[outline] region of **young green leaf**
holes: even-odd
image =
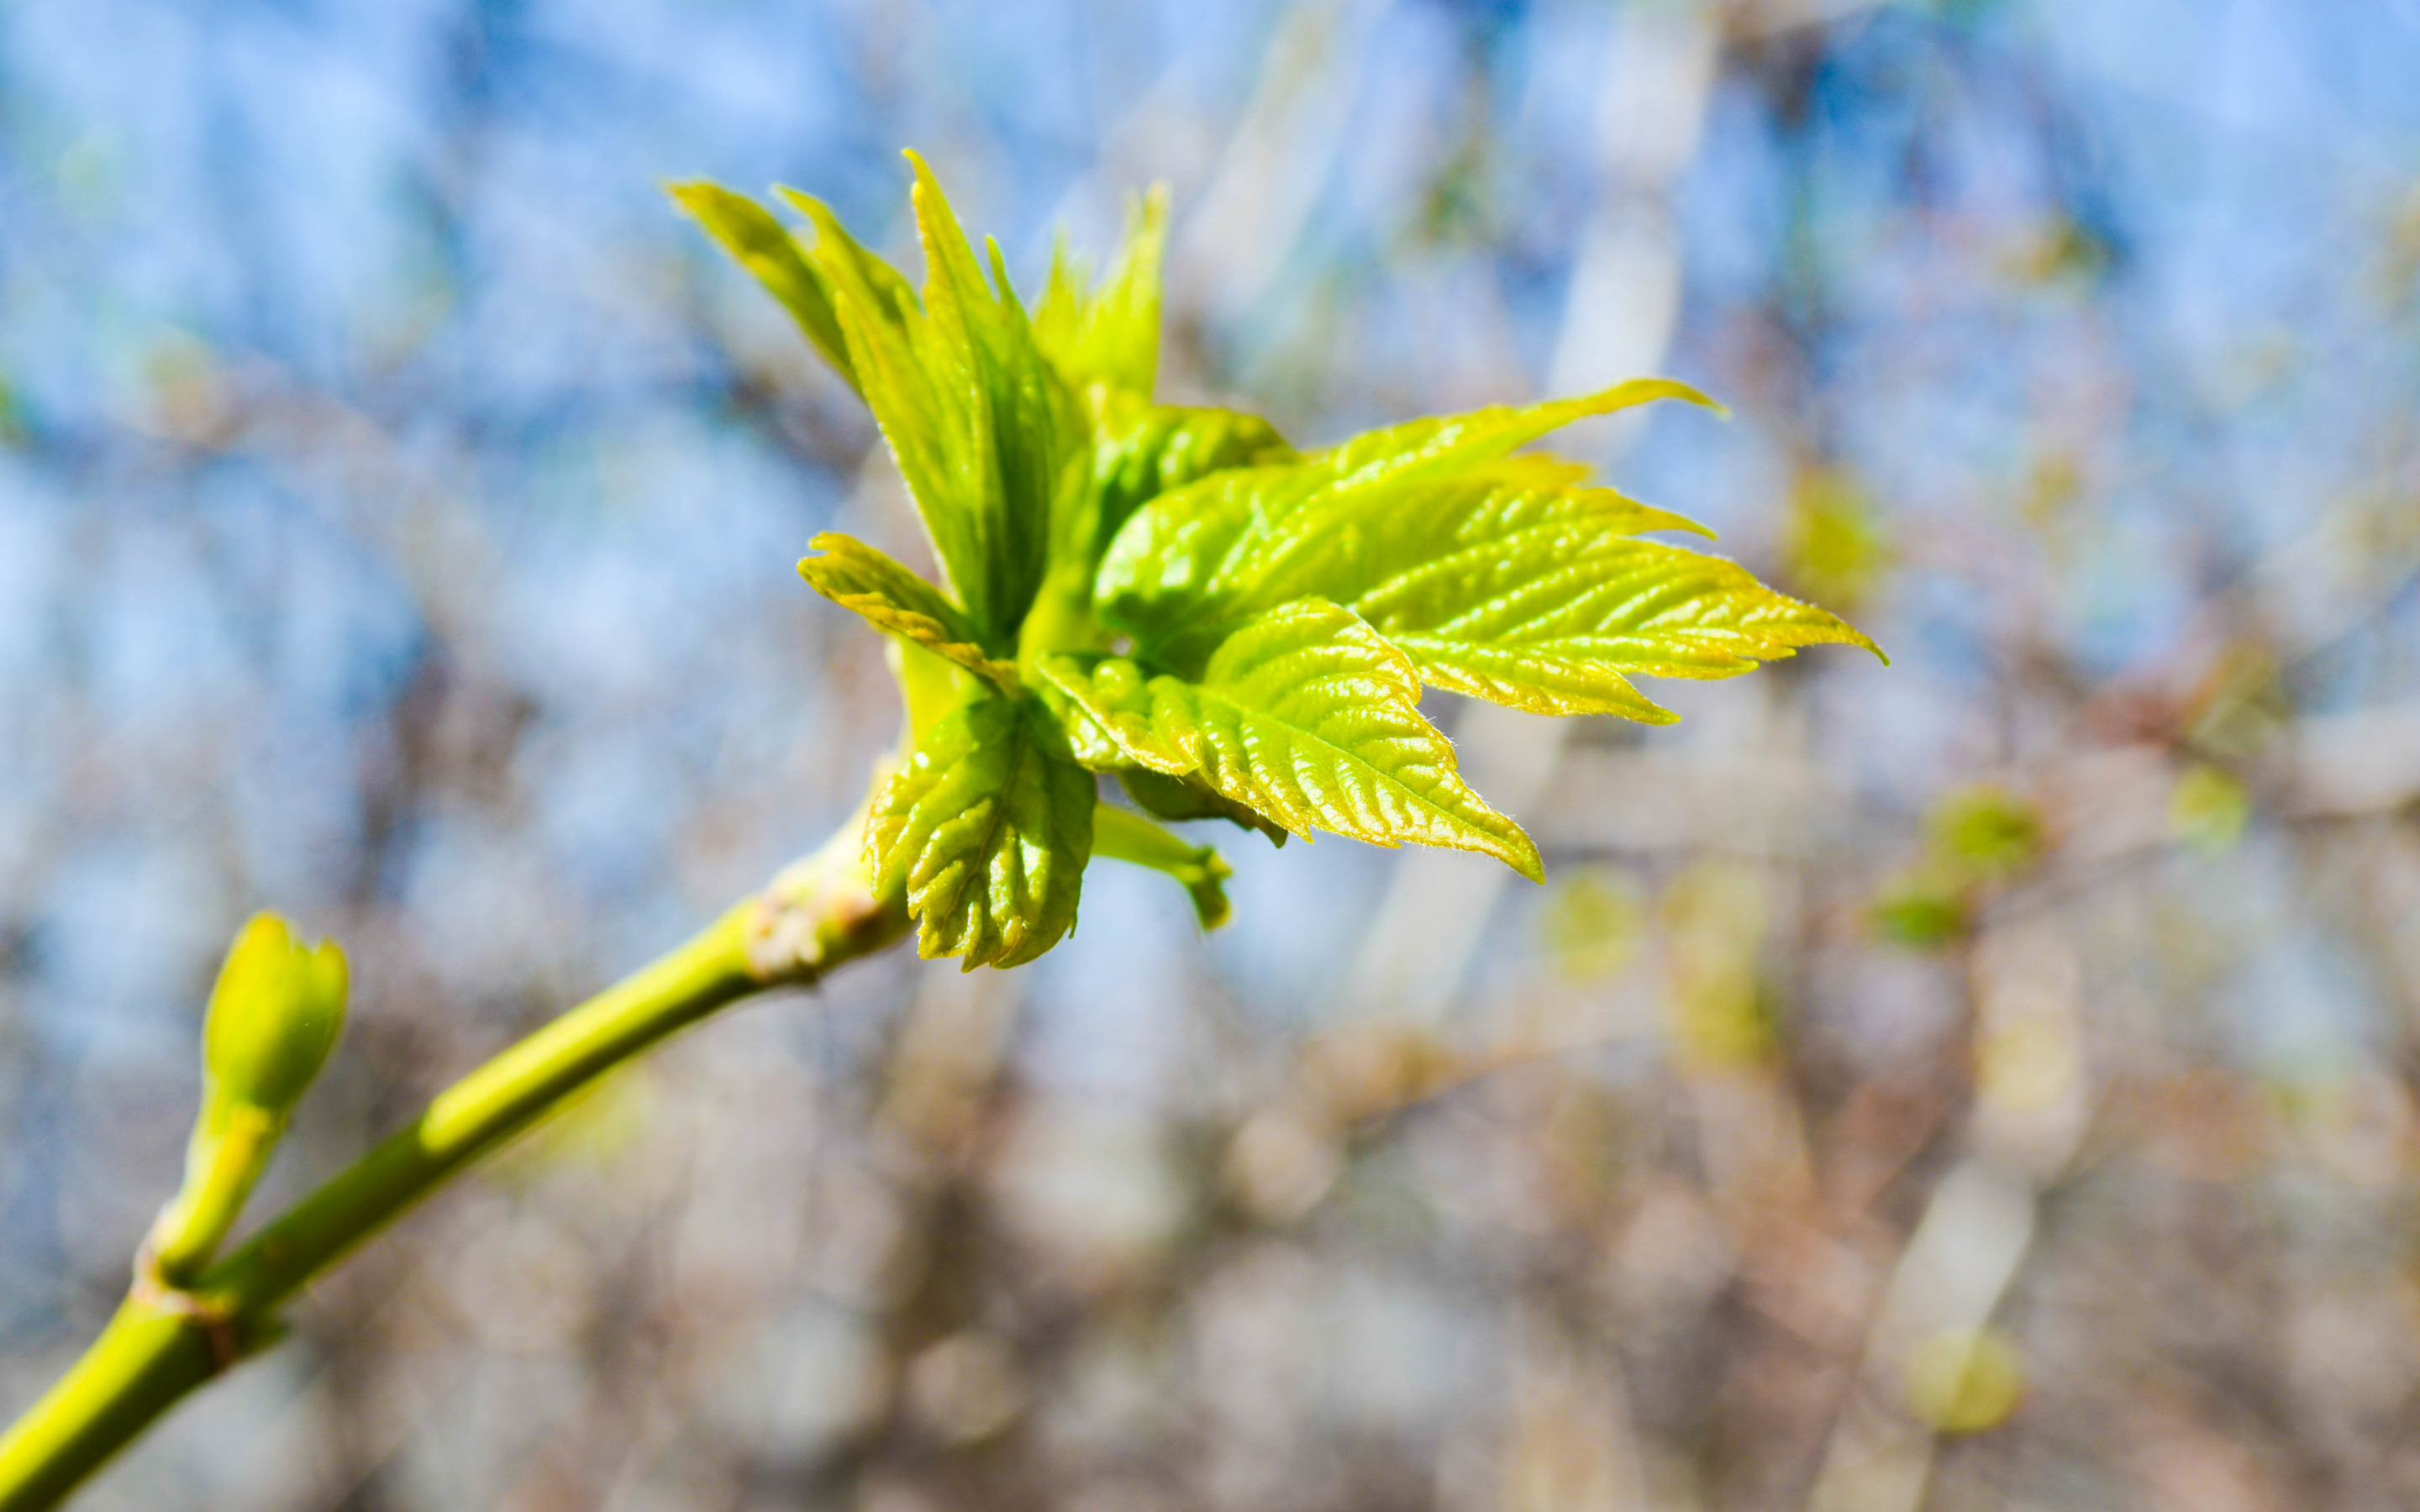
[[[1873,643],[1832,614],[1773,592],[1730,562],[1635,538],[1640,532],[1703,528],[1586,482],[1585,467],[1541,455],[1467,458],[1551,419],[1547,407],[1481,413],[1457,432],[1446,422],[1404,428],[1384,447],[1366,438],[1296,465],[1219,472],[1145,504],[1109,545],[1094,584],[1098,612],[1181,674],[1209,653],[1229,621],[1311,595],[1347,606],[1407,654],[1431,685],[1544,714],[1613,714],[1656,723],[1674,717],[1636,689],[1629,676],[1728,677],[1815,642]],[[1612,391],[1591,402],[1663,390],[1651,385]],[[1432,460],[1443,449],[1466,458],[1450,465]]]
[[[979,509],[965,498],[953,465],[971,382],[939,384],[923,359],[922,333],[927,323],[912,292],[879,276],[888,267],[870,255],[834,250],[838,224],[821,207],[800,197],[801,208],[815,215],[824,238],[815,251],[817,265],[827,275],[853,370],[921,516],[944,574],[980,624],[985,618],[975,595],[986,583],[985,541]]]
[[[1014,664],[993,658],[985,649],[980,629],[939,590],[885,553],[845,535],[824,532],[812,539],[810,548],[823,554],[799,561],[799,572],[817,592],[885,630],[911,640],[987,679],[1006,694],[1020,691]]]
[[[1093,420],[1093,469],[1090,486],[1064,495],[1053,529],[1050,570],[1020,638],[1020,651],[1102,650],[1113,641],[1093,613],[1094,573],[1110,536],[1135,508],[1153,496],[1222,469],[1293,458],[1293,450],[1259,417],[1227,409],[1150,406],[1130,394],[1095,385],[1087,397]]]
[[[1261,833],[1280,849],[1289,834],[1286,828],[1253,808],[1218,792],[1196,771],[1179,776],[1134,764],[1126,749],[1076,696],[1045,676],[1035,690],[1066,737],[1073,759],[1089,770],[1114,774],[1136,805],[1157,819],[1175,822],[1219,819]],[[1092,667],[1101,657],[1078,654],[1075,666]]]
[[[709,182],[698,181],[669,185],[671,195],[749,272],[768,289],[790,312],[810,341],[853,388],[860,388],[827,282],[788,230],[757,202]]]
[[[1285,518],[1285,527],[1234,556],[1237,564],[1198,614],[1240,615],[1311,594],[1345,604],[1412,657],[1428,684],[1545,715],[1612,714],[1656,723],[1675,717],[1637,691],[1628,675],[1723,678],[1818,642],[1873,643],[1832,614],[1773,592],[1730,562],[1634,538],[1639,531],[1703,528],[1584,481],[1586,468],[1550,457],[1525,455],[1407,486],[1331,487]]]
[[[1400,490],[1491,462],[1574,420],[1668,397],[1712,405],[1696,391],[1671,380],[1639,378],[1587,396],[1519,408],[1497,408],[1378,429],[1288,466],[1229,471],[1160,496],[1134,513],[1109,545],[1096,577],[1094,600],[1105,620],[1122,628],[1156,636],[1226,617],[1234,590],[1269,568],[1273,558],[1348,523],[1383,519]],[[1674,517],[1661,517],[1671,524],[1635,528],[1695,528]]]
[[[1321,600],[1305,600],[1270,609],[1236,625],[1208,658],[1198,680],[1154,674],[1128,658],[1055,655],[1040,658],[1040,672],[1084,711],[1132,764],[1178,777],[1198,774],[1210,788],[1306,837],[1321,828],[1392,848],[1408,841],[1490,853],[1534,881],[1544,874],[1535,846],[1518,825],[1488,806],[1458,775],[1450,746],[1418,709],[1419,681],[1410,661],[1349,610]]]
[[[1225,470],[1285,464],[1299,456],[1268,422],[1258,416],[1227,409],[1164,406],[1125,406],[1103,414],[1097,425],[1092,475],[1098,502],[1093,538],[1085,543],[1090,566],[1096,565],[1109,541],[1138,508],[1154,498]]]
[[[808,220],[816,236],[806,255],[833,301],[836,321],[843,286],[851,290],[869,313],[894,329],[904,329],[904,312],[918,307],[913,285],[888,262],[861,244],[825,204],[788,186],[776,185],[773,192]]]
[[[1737,675],[1812,643],[1854,643],[1882,654],[1868,638],[1826,611],[1778,594],[1730,561],[1651,542],[1618,538],[1594,541],[1559,559],[1531,548],[1481,546],[1384,582],[1356,600],[1356,608],[1416,662],[1425,683],[1544,715],[1614,714],[1656,724],[1677,718],[1634,688],[1629,674],[1709,679]]]
[[[897,636],[885,637],[885,657],[893,674],[908,721],[908,743],[911,748],[943,718],[983,689],[984,684],[966,670],[914,640]]]
[[[903,888],[919,929],[919,950],[925,957],[962,956],[966,970],[980,964],[1013,966],[1039,957],[1075,926],[1083,871],[1093,847],[1096,780],[1067,755],[1056,726],[1034,701],[983,696],[937,721],[877,795],[866,825],[866,852],[882,888]]]
[[[912,194],[927,271],[921,306],[885,265],[853,242],[821,206],[794,195],[819,228],[814,265],[825,274],[853,370],[918,506],[951,586],[971,620],[988,633],[1006,634],[1020,622],[1045,574],[1055,501],[1063,490],[1081,486],[1081,447],[1071,397],[1044,357],[992,248],[993,287],[926,166],[911,155],[916,176]]]
[[[1083,270],[1067,257],[1063,245],[1056,249],[1047,290],[1034,314],[1035,332],[1044,350],[1071,387],[1079,390],[1097,380],[1147,401],[1156,382],[1161,303],[1161,270],[1165,242],[1167,191],[1160,185],[1130,205],[1125,241],[1098,288],[1085,289]]]
[[[1045,573],[1053,509],[1062,489],[1080,486],[1081,450],[1071,397],[1042,354],[1025,313],[1015,300],[997,244],[987,242],[997,293],[988,286],[940,188],[922,160],[911,156],[916,177],[912,196],[928,272],[924,297],[928,340],[920,344],[938,395],[945,401],[972,393],[973,402],[962,406],[950,458],[959,497],[977,518],[985,568],[981,604],[962,587],[961,594],[980,622],[1004,629],[1014,625],[1031,604]]]
[[[1705,532],[1704,526],[1586,482],[1585,465],[1534,454],[1480,464],[1449,476],[1403,484],[1322,486],[1301,505],[1250,524],[1231,563],[1186,618],[1191,622],[1225,620],[1311,594],[1351,605],[1406,578],[1424,575],[1468,582],[1479,596],[1516,592],[1537,570],[1644,531]],[[1281,500],[1292,495],[1281,484],[1269,492]]]
[[[1232,911],[1222,885],[1233,872],[1213,847],[1189,845],[1183,839],[1133,813],[1103,804],[1094,812],[1094,856],[1143,866],[1168,874],[1188,889],[1202,929],[1217,929],[1227,921]]]
[[[1364,484],[1385,479],[1403,481],[1439,474],[1498,457],[1580,419],[1610,413],[1663,399],[1682,400],[1725,414],[1725,408],[1689,385],[1665,378],[1636,378],[1590,394],[1518,407],[1492,407],[1457,415],[1426,418],[1367,432],[1310,457],[1335,478]]]

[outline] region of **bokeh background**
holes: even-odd
[[[1056,224],[1105,250],[1129,191],[1164,178],[1175,194],[1166,390],[1270,411],[1295,440],[1662,371],[1730,401],[1566,437],[1631,491],[1718,526],[1726,552],[1859,619],[1895,660],[1825,648],[1736,683],[1657,687],[1678,727],[1542,721],[1438,698],[1468,771],[1546,850],[1542,890],[1479,858],[1230,840],[1238,919],[1205,941],[1165,880],[1103,864],[1072,942],[1011,975],[887,959],[695,1032],[412,1218],[297,1307],[294,1342],[199,1397],[85,1495],[89,1508],[1476,1510],[2297,1508],[2420,1507],[2420,4],[2260,0],[1337,1],[392,0],[387,4],[15,0],[0,7],[0,1412],[25,1404],[97,1330],[180,1159],[201,996],[234,925],[272,904],[351,949],[356,1015],[264,1198],[303,1190],[507,1040],[693,929],[842,818],[896,720],[876,641],[790,570],[821,528],[919,549],[871,426],[781,315],[660,194],[668,177],[800,185],[906,255],[903,145],[918,146],[1032,287]]]

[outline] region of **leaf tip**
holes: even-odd
[[[818,581],[819,571],[828,571],[833,565],[832,557],[852,542],[849,537],[833,532],[821,532],[808,541],[809,555],[799,558],[796,564],[799,576],[821,592],[824,585]]]
[[[938,177],[923,156],[914,148],[903,148],[903,155],[910,165],[913,180],[910,188],[911,205],[921,212],[924,211],[926,200],[937,201],[943,217],[955,223]]]
[[[831,215],[828,207],[821,201],[789,185],[776,184],[772,187],[772,193],[817,224],[818,236],[821,236],[821,222]]]
[[[1004,303],[1016,302],[1016,299],[1002,251],[995,236],[985,234],[984,240],[991,278],[995,285],[995,298]]]
[[[1706,409],[1726,422],[1733,418],[1733,412],[1728,406],[1705,393],[1692,385],[1670,379],[1656,380],[1666,386],[1667,396],[1680,399]]]
[[[1851,645],[1860,647],[1869,652],[1886,668],[1891,665],[1891,659],[1876,641],[1844,619],[1826,610],[1822,612],[1838,633],[1824,638],[1834,643]]]
[[[1519,874],[1533,883],[1543,885],[1545,879],[1543,858],[1535,844],[1517,825],[1512,825],[1512,833],[1520,842],[1517,847],[1512,847],[1512,854],[1501,856],[1507,864]]]

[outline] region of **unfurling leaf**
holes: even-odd
[[[1040,671],[1083,711],[1132,764],[1178,777],[1197,774],[1211,789],[1306,837],[1322,828],[1390,848],[1407,841],[1489,853],[1533,880],[1543,875],[1537,849],[1518,825],[1491,808],[1459,777],[1450,746],[1418,710],[1419,680],[1408,659],[1350,611],[1320,600],[1303,600],[1266,611],[1235,626],[1207,658],[1197,680],[1150,672],[1130,659],[1058,655],[1041,658]]]
[[[774,193],[809,220],[816,238],[806,253],[810,262],[822,277],[837,316],[841,288],[853,290],[867,312],[893,327],[904,326],[902,312],[917,307],[917,299],[912,284],[886,261],[858,241],[827,206],[787,186],[776,186]]]
[[[1225,409],[1164,406],[1123,407],[1105,415],[1094,457],[1094,486],[1098,501],[1093,536],[1086,544],[1088,574],[1117,532],[1140,506],[1151,500],[1222,470],[1292,463],[1298,455],[1270,424],[1259,416]]]
[[[1037,652],[1105,649],[1113,641],[1093,611],[1094,579],[1102,552],[1125,518],[1148,499],[1218,471],[1294,457],[1295,454],[1271,426],[1258,417],[1225,409],[1148,406],[1133,395],[1095,385],[1087,400],[1094,433],[1091,478],[1086,486],[1063,496],[1054,525],[1049,573],[1020,635],[1020,648]]]
[[[669,193],[737,261],[788,309],[811,342],[853,388],[859,387],[828,283],[787,229],[758,203],[707,181],[669,185]]]
[[[1035,701],[982,696],[936,722],[876,797],[866,829],[867,856],[882,889],[902,888],[919,929],[919,952],[926,957],[961,956],[965,968],[1016,965],[1041,955],[1075,926],[1083,871],[1093,847],[1095,779],[1069,757],[1055,724]]]
[[[1095,289],[1084,288],[1084,270],[1067,257],[1063,246],[1056,251],[1045,294],[1035,310],[1034,322],[1040,345],[1070,385],[1079,390],[1097,380],[1147,401],[1156,383],[1161,303],[1161,266],[1165,241],[1167,193],[1162,186],[1130,205],[1125,239],[1107,275]]]
[[[828,280],[853,370],[921,513],[951,586],[974,624],[991,633],[1016,628],[1044,577],[1054,503],[1063,488],[1079,486],[1082,449],[1066,391],[1044,357],[991,248],[997,289],[990,285],[929,170],[913,159],[917,172],[913,196],[927,272],[921,308],[885,266],[855,245],[822,208],[801,198],[833,252],[828,259],[821,242],[814,255]]]
[[[889,556],[846,535],[825,532],[813,538],[809,547],[823,555],[803,559],[797,564],[802,577],[822,594],[887,631],[905,638],[990,681],[1003,692],[1015,694],[1020,687],[1014,664],[992,657],[982,643],[981,631],[940,591]]]
[[[1213,847],[1189,845],[1183,839],[1134,814],[1104,804],[1097,809],[1094,819],[1094,855],[1150,868],[1169,875],[1187,887],[1202,929],[1214,930],[1228,921],[1231,910],[1222,884],[1233,872]]]

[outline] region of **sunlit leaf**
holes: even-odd
[[[738,262],[788,309],[811,342],[852,387],[859,387],[828,284],[788,230],[755,201],[707,181],[671,184],[670,193]]]
[[[961,956],[965,965],[1017,965],[1045,952],[1075,925],[1081,880],[1093,845],[1096,780],[1066,754],[1055,724],[1035,702],[985,696],[965,704],[936,723],[876,796],[866,830],[867,856],[884,888],[902,887],[919,929],[919,950],[924,957]]]
[[[1106,414],[1095,443],[1092,476],[1098,503],[1087,549],[1093,563],[1135,510],[1154,498],[1224,470],[1293,462],[1298,455],[1268,422],[1256,415],[1226,409],[1165,406],[1125,406]]]
[[[872,312],[896,325],[903,310],[915,308],[916,297],[911,281],[859,241],[825,204],[790,187],[776,185],[773,192],[808,219],[816,235],[806,255],[833,294],[845,284],[866,297]]]
[[[1078,698],[1045,676],[1036,691],[1060,725],[1074,758],[1089,770],[1114,774],[1136,805],[1158,819],[1175,822],[1219,819],[1264,834],[1274,845],[1282,847],[1289,833],[1285,827],[1254,809],[1218,791],[1198,772],[1175,775],[1135,764],[1124,746]],[[1089,668],[1100,657],[1078,658],[1073,665]]]
[[[1481,547],[1386,581],[1355,601],[1355,607],[1416,661],[1424,682],[1543,715],[1611,714],[1660,724],[1677,717],[1641,695],[1627,679],[1631,674],[1706,679],[1736,675],[1809,644],[1842,641],[1872,648],[1869,640],[1826,611],[1778,594],[1730,561],[1628,538],[1599,538],[1559,557],[1523,548]]]
[[[1606,414],[1664,399],[1683,400],[1726,414],[1725,408],[1689,385],[1664,378],[1630,379],[1590,394],[1518,407],[1491,407],[1456,415],[1431,417],[1372,430],[1310,457],[1337,478],[1364,485],[1383,478],[1403,481],[1437,474],[1510,454],[1519,447],[1581,419]]]
[[[1055,252],[1049,281],[1033,315],[1040,345],[1069,383],[1078,389],[1098,380],[1147,400],[1154,387],[1157,363],[1167,203],[1166,188],[1157,187],[1130,206],[1125,240],[1107,275],[1096,288],[1086,289],[1084,270],[1067,256],[1063,245]]]
[[[1233,872],[1214,848],[1188,844],[1185,840],[1137,815],[1104,804],[1095,810],[1093,855],[1147,867],[1171,876],[1188,890],[1201,927],[1209,931],[1227,922],[1232,910],[1222,885]]]
[[[1220,470],[1291,458],[1295,455],[1266,422],[1254,415],[1220,409],[1150,406],[1130,394],[1095,386],[1088,397],[1094,438],[1091,482],[1063,495],[1054,529],[1050,571],[1026,626],[1021,645],[1037,650],[1107,649],[1114,638],[1093,614],[1094,572],[1110,536],[1135,508],[1152,497]]]
[[[1571,422],[1668,397],[1720,409],[1686,384],[1642,378],[1576,398],[1414,421],[1303,455],[1257,416],[1153,405],[1166,206],[1157,193],[1138,207],[1118,260],[1096,287],[1062,249],[1032,318],[1015,298],[995,243],[984,267],[924,164],[913,157],[915,214],[927,273],[920,295],[811,198],[789,194],[817,234],[806,249],[747,201],[701,190],[685,198],[783,297],[822,347],[836,329],[843,360],[875,413],[930,532],[948,584],[939,589],[867,546],[828,535],[801,570],[817,588],[892,633],[919,746],[869,826],[888,868],[914,884],[927,949],[1006,961],[1063,931],[1047,908],[993,907],[965,877],[1016,851],[954,851],[954,812],[1032,810],[1030,827],[1051,827],[1043,794],[1114,772],[1140,808],[1163,819],[1222,818],[1281,837],[1326,829],[1389,846],[1410,841],[1477,850],[1537,877],[1535,845],[1461,781],[1450,747],[1418,708],[1421,682],[1538,712],[1671,718],[1629,682],[1633,676],[1727,677],[1812,642],[1872,643],[1829,613],[1775,594],[1731,563],[1640,537],[1700,526],[1589,483],[1580,465],[1516,450]]]
[[[814,202],[798,197],[825,236],[814,255],[829,282],[854,370],[926,526],[952,588],[974,623],[991,633],[1012,629],[1029,608],[1045,573],[1054,501],[1062,488],[1080,486],[1081,451],[1065,387],[1044,359],[992,247],[993,280],[990,285],[928,169],[914,159],[916,178],[912,195],[927,272],[921,307]]]
[[[1209,787],[1304,836],[1323,828],[1388,847],[1408,841],[1484,852],[1535,880],[1543,874],[1536,847],[1519,826],[1489,807],[1458,775],[1450,746],[1418,710],[1419,678],[1406,657],[1350,611],[1325,601],[1306,600],[1271,609],[1238,625],[1207,658],[1197,680],[1153,673],[1130,659],[1061,655],[1042,657],[1039,670],[1085,711],[1133,764],[1180,777],[1197,773]]]
[[[1289,509],[1298,485],[1286,470],[1260,470],[1212,480],[1180,498],[1217,491],[1216,514],[1246,523],[1200,594],[1184,604],[1131,594],[1116,599],[1111,621],[1150,632],[1182,666],[1192,623],[1216,622],[1309,595],[1345,604],[1410,656],[1427,683],[1544,715],[1612,714],[1656,723],[1674,717],[1633,687],[1630,675],[1724,678],[1817,642],[1871,643],[1835,616],[1771,591],[1731,562],[1636,538],[1641,531],[1703,528],[1586,482],[1584,467],[1533,455],[1487,462],[1443,478],[1373,486],[1324,486]],[[1184,565],[1129,548],[1140,532],[1121,534],[1102,576],[1151,585],[1184,576]],[[1276,498],[1279,508],[1239,511],[1229,500],[1258,503]],[[1140,595],[1149,617],[1117,618]]]
[[[979,629],[943,593],[886,554],[846,535],[825,532],[809,542],[811,548],[823,554],[799,561],[800,575],[821,594],[886,630],[912,640],[1014,694],[1019,687],[1014,664],[989,656]]]
[[[1374,430],[1290,466],[1223,473],[1158,497],[1125,522],[1104,556],[1095,585],[1096,603],[1111,624],[1155,635],[1227,616],[1229,599],[1240,585],[1262,575],[1280,556],[1330,534],[1330,516],[1363,521],[1383,516],[1388,502],[1405,487],[1490,463],[1575,420],[1668,397],[1712,405],[1697,391],[1669,380],[1641,378],[1584,397],[1517,408],[1496,408]]]

